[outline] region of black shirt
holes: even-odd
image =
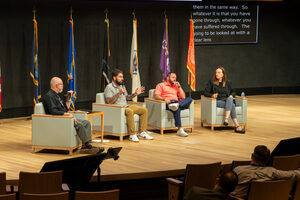
[[[209,80],[207,84],[206,85],[204,92],[204,96],[209,97],[211,97],[214,93],[218,93],[217,100],[226,100],[230,95],[235,96],[235,94],[232,88],[231,87],[231,82],[227,80],[224,88],[221,81],[219,84],[219,85],[214,84],[213,80]]]
[[[66,104],[64,103],[56,92],[51,89],[43,96],[43,103],[46,114],[59,115],[64,115],[64,113],[68,111]]]

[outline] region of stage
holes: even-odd
[[[130,142],[126,136],[122,143],[116,138],[107,138],[110,142],[103,145],[106,149],[110,147],[123,147],[119,160],[106,160],[101,164],[102,181],[117,180],[122,180],[168,176],[183,174],[186,164],[191,163],[209,163],[221,161],[224,164],[228,164],[235,160],[249,160],[252,151],[255,146],[259,144],[263,144],[268,146],[272,150],[281,139],[299,137],[300,113],[300,95],[261,95],[257,96],[248,96],[247,131],[245,135],[234,133],[233,128],[217,128],[212,132],[209,127],[205,128],[201,128],[200,121],[201,101],[195,101],[195,129],[187,138],[178,137],[174,131],[166,131],[165,135],[160,135],[158,131],[152,134],[155,138],[153,141],[142,140],[138,143]],[[7,179],[12,181],[18,179],[19,171],[39,172],[45,162],[69,158],[83,155],[75,152],[73,156],[69,156],[66,151],[50,151],[45,152],[31,153],[31,122],[30,118],[14,118],[8,119],[0,120],[0,172],[6,172]],[[101,146],[101,143],[94,143],[95,146]]]

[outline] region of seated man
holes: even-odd
[[[300,170],[292,170],[288,171],[278,170],[272,167],[266,166],[270,156],[270,151],[266,146],[262,145],[257,145],[259,146],[256,146],[253,153],[252,152],[251,160],[251,164],[249,165],[236,167],[234,170],[237,174],[239,179],[238,184],[236,188],[232,193],[232,195],[242,198],[246,198],[248,193],[249,186],[252,180],[259,180],[263,181],[277,179],[295,179],[300,178]]]
[[[192,101],[192,97],[186,97],[185,93],[181,87],[179,82],[176,81],[176,74],[173,72],[169,72],[164,82],[158,84],[155,89],[155,93],[154,95],[156,100],[162,100],[166,102],[166,109],[172,111],[174,115],[175,122],[175,126],[178,127],[177,135],[185,137],[188,136],[188,135],[181,126],[181,118],[180,116],[181,110],[186,109],[188,108]]]
[[[216,179],[216,183],[213,190],[208,189],[195,186],[191,188],[184,198],[184,200],[227,200],[236,199],[229,195],[235,188],[238,182],[238,178],[235,172],[231,171],[227,171],[222,173],[219,178]]]
[[[136,90],[133,94],[129,95],[128,94],[124,85],[123,79],[124,80],[122,71],[118,69],[114,69],[112,72],[112,82],[106,86],[104,93],[106,99],[108,104],[114,104],[118,105],[125,106],[125,113],[127,121],[127,126],[129,135],[129,140],[135,142],[139,142],[139,140],[138,136],[143,139],[153,140],[152,136],[148,135],[147,128],[148,116],[148,112],[147,108],[142,107],[134,105],[129,105],[127,104],[127,100],[131,100],[132,99],[138,95],[144,92],[144,87],[140,87],[136,89]],[[134,114],[138,114],[140,116],[139,131],[139,135],[137,136],[135,132],[134,115]]]
[[[46,114],[57,115],[66,115],[73,116],[72,114],[68,113],[68,112],[70,105],[70,99],[73,92],[74,91],[68,91],[68,98],[67,102],[64,103],[61,99],[58,94],[63,92],[63,83],[61,79],[57,77],[53,77],[51,80],[50,85],[51,89],[48,92],[48,93],[43,96],[43,105],[45,109]],[[74,126],[78,135],[82,142],[81,154],[82,153],[100,153],[105,150],[104,149],[103,147],[98,148],[94,147],[90,144],[91,138],[91,126],[89,121],[87,120],[77,120],[74,116]]]

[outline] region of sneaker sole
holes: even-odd
[[[187,134],[188,135],[183,135],[177,134],[178,136],[183,137],[187,137],[189,135]]]
[[[137,136],[141,139],[146,140],[153,140],[155,138],[148,139],[141,136]]]
[[[140,141],[136,141],[129,139],[129,141],[133,142],[137,142],[136,143]]]

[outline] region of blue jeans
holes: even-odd
[[[177,127],[181,127],[181,115],[180,117],[181,110],[188,109],[189,106],[193,100],[191,97],[188,97],[183,100],[180,101],[172,100],[171,99],[171,103],[179,103],[179,106],[177,110],[175,111],[173,111],[168,108],[168,104],[166,105],[166,109],[172,112],[173,112],[174,117],[175,121],[175,126]]]
[[[237,118],[236,112],[235,105],[233,102],[233,98],[231,97],[229,97],[225,100],[217,100],[217,107],[224,108],[225,108],[226,111],[231,111],[230,114],[230,115],[232,119]]]

